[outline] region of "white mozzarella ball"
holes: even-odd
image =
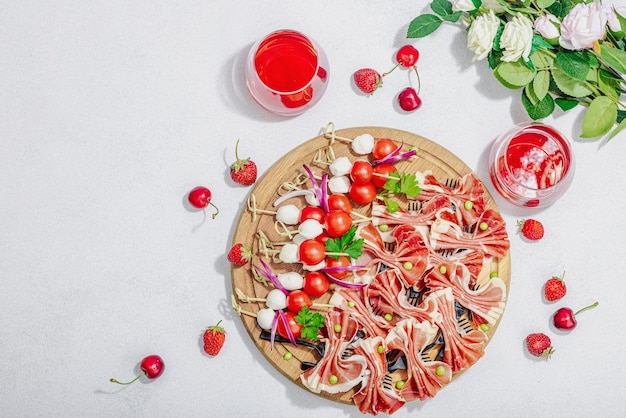
[[[258,311],[256,315],[257,322],[261,329],[267,330],[271,329],[275,314],[275,311],[270,308],[263,308]]]
[[[299,225],[299,234],[308,239],[312,239],[318,236],[323,233],[323,228],[322,224],[318,221],[314,219],[307,219]]]
[[[374,146],[375,140],[373,136],[369,134],[361,134],[354,138],[351,145],[352,149],[355,153],[360,155],[364,155],[368,154],[372,152]]]
[[[311,271],[317,271],[326,267],[326,262],[327,261],[323,260],[321,262],[315,265],[308,265],[303,263],[302,266],[304,270]]]
[[[278,310],[285,309],[287,305],[287,298],[285,294],[281,290],[277,289],[272,289],[268,294],[266,298],[266,305],[270,308],[274,310]]]
[[[332,193],[341,193],[345,194],[348,193],[351,182],[348,176],[334,176],[329,179],[328,186]]]
[[[294,204],[289,204],[284,206],[279,207],[276,214],[276,219],[279,221],[284,223],[288,225],[294,225],[298,224],[300,216],[300,210]]]
[[[287,272],[276,275],[281,284],[289,291],[301,289],[304,283],[304,279],[302,275],[297,272]]]
[[[289,243],[284,245],[281,249],[279,254],[279,258],[282,262],[289,263],[295,263],[299,261],[299,246],[296,244]]]
[[[348,157],[342,156],[344,157],[339,157],[334,160],[329,167],[330,171],[334,176],[338,176],[347,175],[351,172],[352,164]]]
[[[305,200],[309,206],[320,206],[320,203],[318,199],[315,195],[315,193],[305,194]],[[312,191],[314,190],[312,189],[308,189]]]

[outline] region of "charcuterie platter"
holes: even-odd
[[[429,398],[481,358],[500,321],[508,295],[510,276],[510,253],[505,224],[489,192],[466,164],[442,146],[417,134],[385,127],[360,127],[337,130],[331,122],[322,134],[289,151],[264,174],[254,187],[239,218],[233,240],[252,249],[252,258],[246,266],[232,266],[233,307],[259,350],[275,368],[295,384],[328,399],[356,405],[363,413],[393,413],[407,402]],[[329,220],[337,208],[331,206],[329,196],[343,194],[351,202],[349,232],[337,232],[338,224]],[[315,296],[293,302],[291,292],[317,288],[306,281],[315,274],[327,278],[331,287]],[[392,152],[376,156],[380,138],[392,144]],[[297,214],[294,223],[277,213],[286,206]],[[274,297],[279,290],[289,299],[283,306],[276,305]],[[376,182],[376,194],[370,197],[370,189],[360,183]],[[319,328],[309,329],[305,318],[317,320]],[[322,260],[314,258],[322,241]],[[303,312],[289,313],[293,306],[303,307]],[[355,171],[358,163],[368,169]]]

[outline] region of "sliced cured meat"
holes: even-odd
[[[442,208],[452,208],[452,203],[449,195],[443,194],[435,194],[428,200],[420,202],[420,211],[411,211],[400,208],[397,212],[391,213],[387,210],[386,206],[379,203],[372,203],[372,224],[378,226],[383,224],[388,225],[396,225],[413,224],[411,225],[426,224],[432,222],[437,211]]]
[[[368,365],[365,357],[352,355],[344,359],[343,355],[356,334],[359,326],[349,313],[331,309],[326,315],[325,326],[328,336],[324,338],[325,347],[324,356],[315,366],[303,372],[300,376],[302,384],[313,392],[318,394],[322,391],[332,394],[348,391],[360,383]],[[335,325],[341,325],[340,332],[335,332]],[[338,380],[334,384],[331,380],[332,375]]]
[[[385,353],[380,353],[377,348],[385,346],[384,338],[380,336],[370,338],[357,340],[352,346],[355,355],[365,358],[367,363],[367,369],[364,374],[360,389],[353,395],[353,400],[360,412],[375,415],[379,413],[383,413],[391,415],[405,404],[405,400],[390,386],[383,384],[384,377],[387,372],[387,362]]]
[[[506,296],[506,287],[504,282],[500,278],[496,277],[490,278],[486,284],[482,285],[477,289],[474,288],[473,281],[468,267],[463,264],[457,263],[441,263],[446,269],[434,268],[426,275],[425,280],[426,286],[432,291],[436,291],[447,288],[451,289],[455,301],[482,318],[488,323],[493,324],[498,320],[504,311]]]
[[[364,289],[351,289],[337,287],[331,297],[329,303],[337,308],[350,314],[357,322],[360,328],[366,333],[366,337],[386,334],[387,330],[391,328],[390,324],[382,318],[374,314],[372,307],[365,302],[364,293]]]
[[[414,306],[407,302],[406,291],[396,271],[392,269],[388,269],[378,274],[369,286],[364,291],[364,295],[368,304],[371,305],[378,315],[383,316],[387,314],[391,314],[391,320],[387,320],[393,327],[398,322],[405,318],[412,318],[421,321],[427,321],[432,322],[438,319],[440,315],[435,302],[431,301]]]
[[[460,328],[456,316],[455,304],[452,288],[448,287],[429,294],[425,299],[433,298],[437,300],[437,304],[441,315],[441,322],[437,323],[442,332],[444,340],[444,350],[443,361],[451,366],[453,374],[466,369],[475,363],[484,353],[484,348],[487,341],[487,335],[479,329],[472,329],[469,333]]]
[[[452,371],[449,365],[441,361],[424,361],[419,354],[431,343],[435,340],[438,334],[438,327],[426,321],[420,322],[413,319],[406,319],[399,322],[389,333],[385,339],[388,350],[400,350],[405,354],[407,363],[407,378],[404,385],[400,391],[400,395],[407,401],[418,399],[423,400],[433,396],[444,386],[451,381]],[[437,373],[438,367],[443,373]]]

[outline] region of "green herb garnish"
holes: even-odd
[[[302,308],[295,317],[296,322],[302,326],[300,337],[314,340],[318,340],[318,329],[324,326],[325,317],[321,314],[317,312],[312,312],[307,306],[303,306]]]
[[[403,173],[402,174],[396,173],[389,173],[390,177],[383,186],[384,189],[395,194],[403,194],[411,198],[417,197],[421,192],[421,188],[415,174]]]
[[[328,256],[338,260],[341,254],[346,254],[351,258],[355,259],[361,256],[364,243],[364,239],[362,238],[355,239],[356,231],[356,226],[352,225],[346,233],[340,237],[334,238],[329,238],[326,242],[325,247],[328,252]]]

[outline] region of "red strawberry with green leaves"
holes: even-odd
[[[560,299],[565,296],[567,291],[566,286],[564,280],[564,272],[560,277],[554,276],[547,280],[544,286],[544,296],[546,300],[552,302]]]
[[[227,255],[227,259],[232,263],[238,266],[242,266],[248,263],[252,257],[252,249],[250,246],[246,246],[241,243],[237,243],[232,246]]]
[[[353,75],[354,82],[358,89],[365,93],[370,94],[374,92],[377,88],[381,87],[383,82],[382,77],[379,72],[373,69],[369,68],[363,68],[356,71]]]
[[[245,186],[249,186],[256,182],[257,176],[257,168],[256,163],[249,158],[244,159],[240,159],[238,155],[238,151],[239,139],[236,143],[235,153],[236,155],[236,161],[230,165],[230,175],[233,181],[241,185]]]
[[[533,241],[540,240],[544,235],[544,229],[543,225],[540,221],[533,219],[523,219],[518,221],[518,225],[520,229],[520,233],[527,239]]]
[[[535,333],[529,334],[526,338],[526,346],[530,354],[536,357],[542,357],[548,359],[552,354],[555,350],[552,346],[551,340],[546,334],[542,333]]]
[[[203,335],[204,350],[208,355],[215,356],[219,353],[223,346],[225,341],[226,336],[226,332],[224,328],[220,326],[221,320],[215,325],[207,327]]]

